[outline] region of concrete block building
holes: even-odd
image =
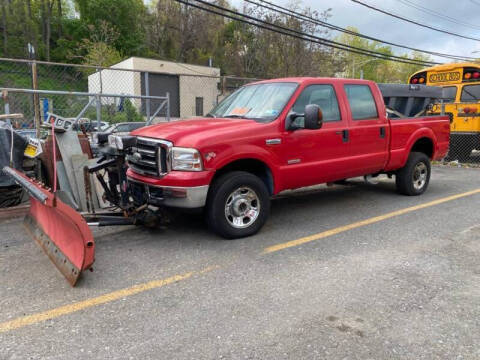
[[[172,118],[187,118],[205,115],[217,103],[219,95],[220,69],[211,67],[179,63],[161,60],[136,57],[131,57],[107,69],[102,70],[89,76],[88,81],[89,92],[96,93],[101,89],[103,93],[139,95],[165,96],[168,91],[170,98],[170,114]],[[145,101],[137,100],[132,102],[145,114]],[[150,106],[152,115],[158,105],[154,100]],[[148,82],[149,92],[146,87]]]

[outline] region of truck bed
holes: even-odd
[[[409,150],[418,139],[425,137],[426,141],[430,141],[428,138],[436,139],[433,152],[431,156],[431,160],[439,160],[446,156],[449,146],[449,137],[450,119],[447,115],[437,116],[411,117],[389,119],[389,123],[391,135],[390,140],[390,156],[385,169],[387,171],[396,169],[404,165],[409,154]]]
[[[387,108],[393,110],[395,114],[389,114],[395,117],[414,117],[423,112],[425,112],[430,104],[441,101],[443,96],[443,92],[441,87],[421,85],[395,84],[377,84],[382,95],[385,104]]]

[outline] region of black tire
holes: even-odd
[[[398,192],[405,195],[413,196],[420,195],[425,192],[429,184],[431,170],[430,159],[426,154],[418,152],[412,152],[409,157],[404,167],[397,171],[396,176],[396,184]]]
[[[235,239],[253,235],[259,231],[265,223],[270,213],[270,196],[266,186],[261,179],[251,173],[240,171],[232,171],[221,176],[214,182],[209,192],[206,207],[206,214],[207,222],[211,230],[217,234],[227,239]],[[236,227],[233,223],[234,219],[241,220],[241,224],[237,225],[242,227]],[[252,200],[246,198],[253,195],[257,196]],[[231,201],[227,211],[227,201]],[[250,216],[255,213],[257,213],[257,216]],[[248,215],[241,212],[245,211]],[[249,220],[252,222],[245,221],[245,219]],[[236,210],[241,213],[235,213]]]
[[[5,208],[19,205],[21,202],[23,198],[23,189],[19,186],[15,185],[11,186],[0,188],[0,208]]]

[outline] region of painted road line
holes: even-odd
[[[461,198],[466,197],[480,193],[480,189],[470,191],[450,196],[414,206],[402,209],[378,216],[370,218],[326,231],[275,245],[265,248],[263,252],[265,254],[279,251],[328,237],[354,229],[375,223],[382,221],[408,213],[441,204]]]
[[[165,286],[174,283],[188,279],[193,276],[203,274],[219,267],[217,266],[212,266],[196,272],[189,272],[163,279],[156,280],[122,289],[96,297],[73,303],[35,314],[25,316],[6,322],[0,323],[0,333],[9,331],[66,315],[91,307],[111,302],[140,293]]]

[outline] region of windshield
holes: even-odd
[[[281,112],[297,87],[298,83],[262,83],[264,84],[248,85],[241,88],[226,98],[215,107],[207,116],[227,118],[240,118],[251,119],[262,122],[268,122],[274,120]]]

